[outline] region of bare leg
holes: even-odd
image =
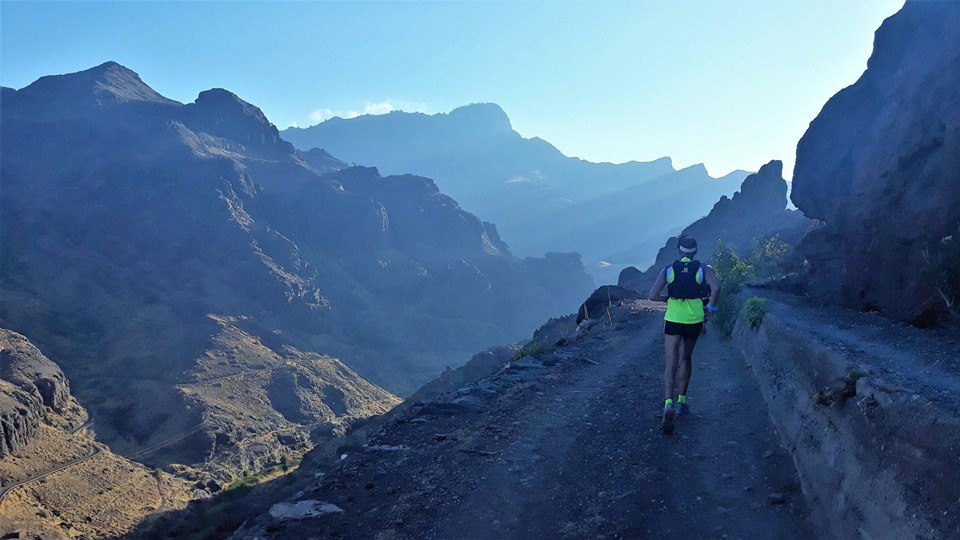
[[[664,393],[665,399],[672,399],[676,380],[676,374],[678,361],[680,353],[681,336],[675,335],[665,335],[665,360],[664,387]]]
[[[679,395],[686,395],[692,371],[692,356],[694,348],[697,342],[697,338],[682,338],[682,354],[679,363]]]

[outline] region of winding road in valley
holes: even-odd
[[[90,453],[80,458],[75,459],[52,468],[46,470],[14,484],[6,486],[0,486],[0,504],[8,494],[18,488],[88,460],[100,454],[103,450],[101,447],[94,445]],[[75,435],[84,430],[91,428],[94,424],[94,415],[91,413],[87,421],[69,431],[70,435]]]
[[[91,459],[102,453],[103,449],[98,446],[94,446],[90,453],[82,457],[67,462],[60,465],[37,474],[19,482],[6,486],[0,487],[0,504],[4,499],[9,493],[18,488],[39,480],[83,462]]]

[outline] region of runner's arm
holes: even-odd
[[[710,299],[710,304],[715,307],[717,304],[719,299],[721,286],[718,276],[712,266],[706,266],[705,268],[704,277],[711,290]]]
[[[648,299],[654,301],[666,301],[665,297],[661,296],[662,291],[666,285],[666,281],[665,270],[661,270],[655,283],[648,293]]]

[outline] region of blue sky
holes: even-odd
[[[261,108],[278,127],[306,126],[333,114],[382,113],[394,108],[440,113],[470,102],[495,102],[503,106],[520,134],[545,138],[566,153],[594,161],[648,160],[669,154],[678,166],[702,162],[715,177],[737,168],[755,170],[770,159],[783,159],[789,179],[797,141],[830,95],[856,80],[865,67],[876,27],[902,6],[903,0],[688,0],[617,2],[348,2],[0,2],[0,84],[20,89],[42,75],[78,71],[112,59],[131,68],[160,93],[183,102],[191,102],[202,89],[225,87]]]

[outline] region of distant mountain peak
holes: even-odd
[[[783,211],[787,205],[787,187],[786,182],[782,177],[783,165],[781,160],[772,160],[760,168],[758,172],[747,177],[743,182],[739,191],[733,195],[733,199],[756,210],[770,213]]]
[[[714,177],[710,176],[704,164],[702,163],[698,163],[679,169],[679,171],[686,172],[693,172],[713,178]]]
[[[88,71],[117,72],[127,72],[136,76],[138,75],[128,68],[116,62],[111,60],[89,69]]]
[[[43,77],[21,90],[26,95],[35,94],[47,97],[60,95],[65,96],[77,96],[88,95],[95,99],[98,105],[110,103],[142,101],[171,104],[177,104],[177,102],[164,97],[144,82],[137,73],[114,61],[110,61],[83,71],[61,75],[53,75]]]
[[[187,105],[191,129],[198,129],[209,134],[239,142],[249,150],[257,149],[280,154],[292,154],[296,152],[290,144],[280,138],[279,132],[258,107],[249,103],[230,91],[220,88],[214,88],[200,93],[194,103]]]
[[[757,174],[759,176],[769,176],[775,178],[782,178],[783,164],[781,160],[772,160],[761,167]]]
[[[512,131],[512,127],[509,118],[503,109],[498,105],[494,103],[474,103],[453,109],[448,115],[450,119],[454,119],[469,125],[474,128],[486,128],[498,131]]]
[[[669,166],[672,169],[674,169],[674,166],[672,158],[668,156],[663,156],[648,163],[650,163]]]
[[[247,102],[235,94],[227,90],[220,88],[213,88],[200,93],[195,101],[195,105],[200,108],[206,110],[214,110],[221,113],[234,114],[241,114],[255,118],[269,124],[270,122],[259,108]]]

